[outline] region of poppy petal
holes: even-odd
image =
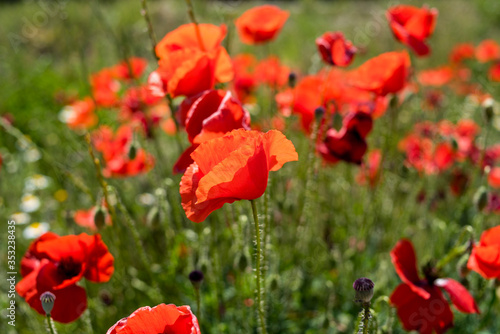
[[[454,280],[449,278],[443,279],[437,279],[434,283],[435,285],[443,288],[450,296],[451,301],[455,306],[458,310],[464,313],[480,313],[474,299],[468,291],[463,285],[458,282]]]

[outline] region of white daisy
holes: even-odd
[[[45,222],[35,222],[26,227],[23,231],[23,237],[27,239],[34,239],[39,237],[45,233],[49,231],[49,224]]]

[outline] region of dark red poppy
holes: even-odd
[[[289,16],[288,11],[281,10],[279,7],[271,5],[261,5],[248,10],[242,14],[239,18],[234,21],[240,38],[243,43],[250,44],[258,44],[267,42],[274,39],[282,28]]]
[[[104,177],[125,177],[134,176],[139,174],[148,172],[154,165],[154,157],[141,148],[132,148],[133,142],[133,129],[127,125],[123,125],[117,131],[116,136],[109,127],[102,126],[97,130],[92,133],[92,141],[96,150],[102,153],[105,164],[103,171]],[[134,154],[130,154],[132,149],[136,150]]]
[[[373,92],[379,95],[385,96],[390,93],[397,93],[405,87],[410,70],[410,59],[407,51],[401,52],[390,52],[382,54],[367,61],[356,69],[350,72],[349,83],[355,87]]]
[[[317,151],[327,162],[335,163],[341,160],[359,165],[362,163],[362,159],[367,150],[366,137],[373,127],[373,120],[370,114],[362,111],[349,113],[344,119],[342,129],[338,131],[334,129],[329,129],[326,133],[325,138],[317,144]]]
[[[422,334],[443,333],[453,326],[453,314],[448,303],[441,292],[440,288],[444,289],[449,295],[452,303],[458,310],[464,313],[479,313],[476,303],[466,288],[456,281],[450,278],[438,278],[432,270],[427,270],[425,279],[421,279],[418,274],[415,251],[412,244],[409,240],[403,239],[397,243],[391,252],[391,258],[397,273],[403,282],[394,291],[390,297],[390,301],[397,309],[398,315],[406,331],[415,330]]]
[[[16,291],[40,314],[45,315],[40,299],[40,295],[48,290],[57,297],[51,315],[55,321],[66,323],[76,320],[87,307],[87,303],[85,290],[75,284],[84,277],[91,282],[108,282],[114,271],[114,259],[98,234],[91,236],[83,233],[79,235],[70,235],[61,237],[49,231],[32,243],[21,261],[21,274],[23,278],[16,286]]]
[[[434,8],[430,9],[424,6],[423,8],[419,8],[407,5],[399,5],[390,8],[386,14],[388,20],[392,31],[395,37],[401,42],[409,47],[419,56],[425,56],[429,54],[430,50],[428,46],[425,42],[426,39],[431,36],[434,30],[438,13],[437,9]]]
[[[159,58],[159,69],[151,73],[148,82],[154,95],[162,96],[169,94],[174,97],[183,95],[190,96],[197,94],[205,90],[212,89],[216,83],[224,83],[232,80],[234,74],[231,60],[226,50],[220,45],[227,32],[225,25],[219,27],[211,24],[185,24],[167,34],[156,46],[156,52]]]
[[[472,270],[478,273],[486,279],[500,278],[500,226],[496,226],[483,232],[481,236],[479,244],[474,245],[473,249],[468,261],[467,267]]]
[[[324,62],[331,65],[336,66],[344,67],[349,65],[352,61],[357,50],[350,41],[346,40],[341,32],[326,32],[320,37],[316,38],[316,44],[319,52]]]
[[[240,102],[234,98],[230,92],[219,90],[208,90],[190,98],[186,98],[179,107],[179,123],[185,127],[189,141],[193,144],[179,158],[174,167],[174,172],[184,172],[193,161],[190,156],[199,144],[208,140],[222,136],[228,132],[235,129],[241,128],[250,130],[250,115],[246,109],[244,109]]]
[[[266,190],[269,171],[275,171],[281,168],[285,162],[298,160],[298,156],[292,143],[281,132],[273,130],[266,133],[237,129],[221,137],[201,143],[191,155],[194,161],[187,169],[181,180],[180,191],[183,208],[188,218],[195,222],[202,222],[212,212],[220,208],[226,203],[232,203],[237,200],[245,199],[249,200],[259,198]]]
[[[139,308],[129,316],[120,320],[108,330],[106,334],[130,334],[134,333],[149,334],[201,334],[197,319],[191,311],[190,306],[182,306],[178,307],[172,304],[167,305],[161,304],[152,308],[148,306]]]

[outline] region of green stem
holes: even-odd
[[[370,311],[370,304],[371,303],[367,302],[362,306],[364,307],[363,322],[363,334],[368,334],[369,332],[368,327],[369,329]]]
[[[195,287],[194,290],[195,290],[195,294],[197,309],[196,316],[198,320],[198,322],[201,322],[201,304],[200,289],[199,287]]]
[[[160,59],[156,53],[156,47],[157,43],[156,36],[154,32],[151,17],[150,18],[147,2],[147,0],[141,0],[141,4],[142,8],[141,13],[144,18],[146,21],[149,37],[150,40],[152,45],[152,53],[154,57],[158,60]]]
[[[53,321],[50,314],[48,314],[46,315],[47,327],[46,326],[48,333],[53,334],[57,334],[57,332],[54,325]]]
[[[266,334],[265,316],[264,309],[264,305],[263,301],[265,292],[262,286],[262,273],[261,262],[262,258],[261,237],[261,233],[255,200],[250,200],[251,204],[254,221],[255,228],[256,250],[256,266],[255,270],[256,290],[256,300],[258,316],[258,327],[261,334]]]

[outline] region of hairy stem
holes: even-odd
[[[255,268],[256,292],[256,301],[258,317],[258,327],[261,334],[266,334],[265,316],[264,309],[264,290],[262,286],[262,276],[261,259],[262,261],[261,228],[259,222],[255,200],[250,200],[251,204],[254,221],[255,228],[256,250],[256,264]]]

